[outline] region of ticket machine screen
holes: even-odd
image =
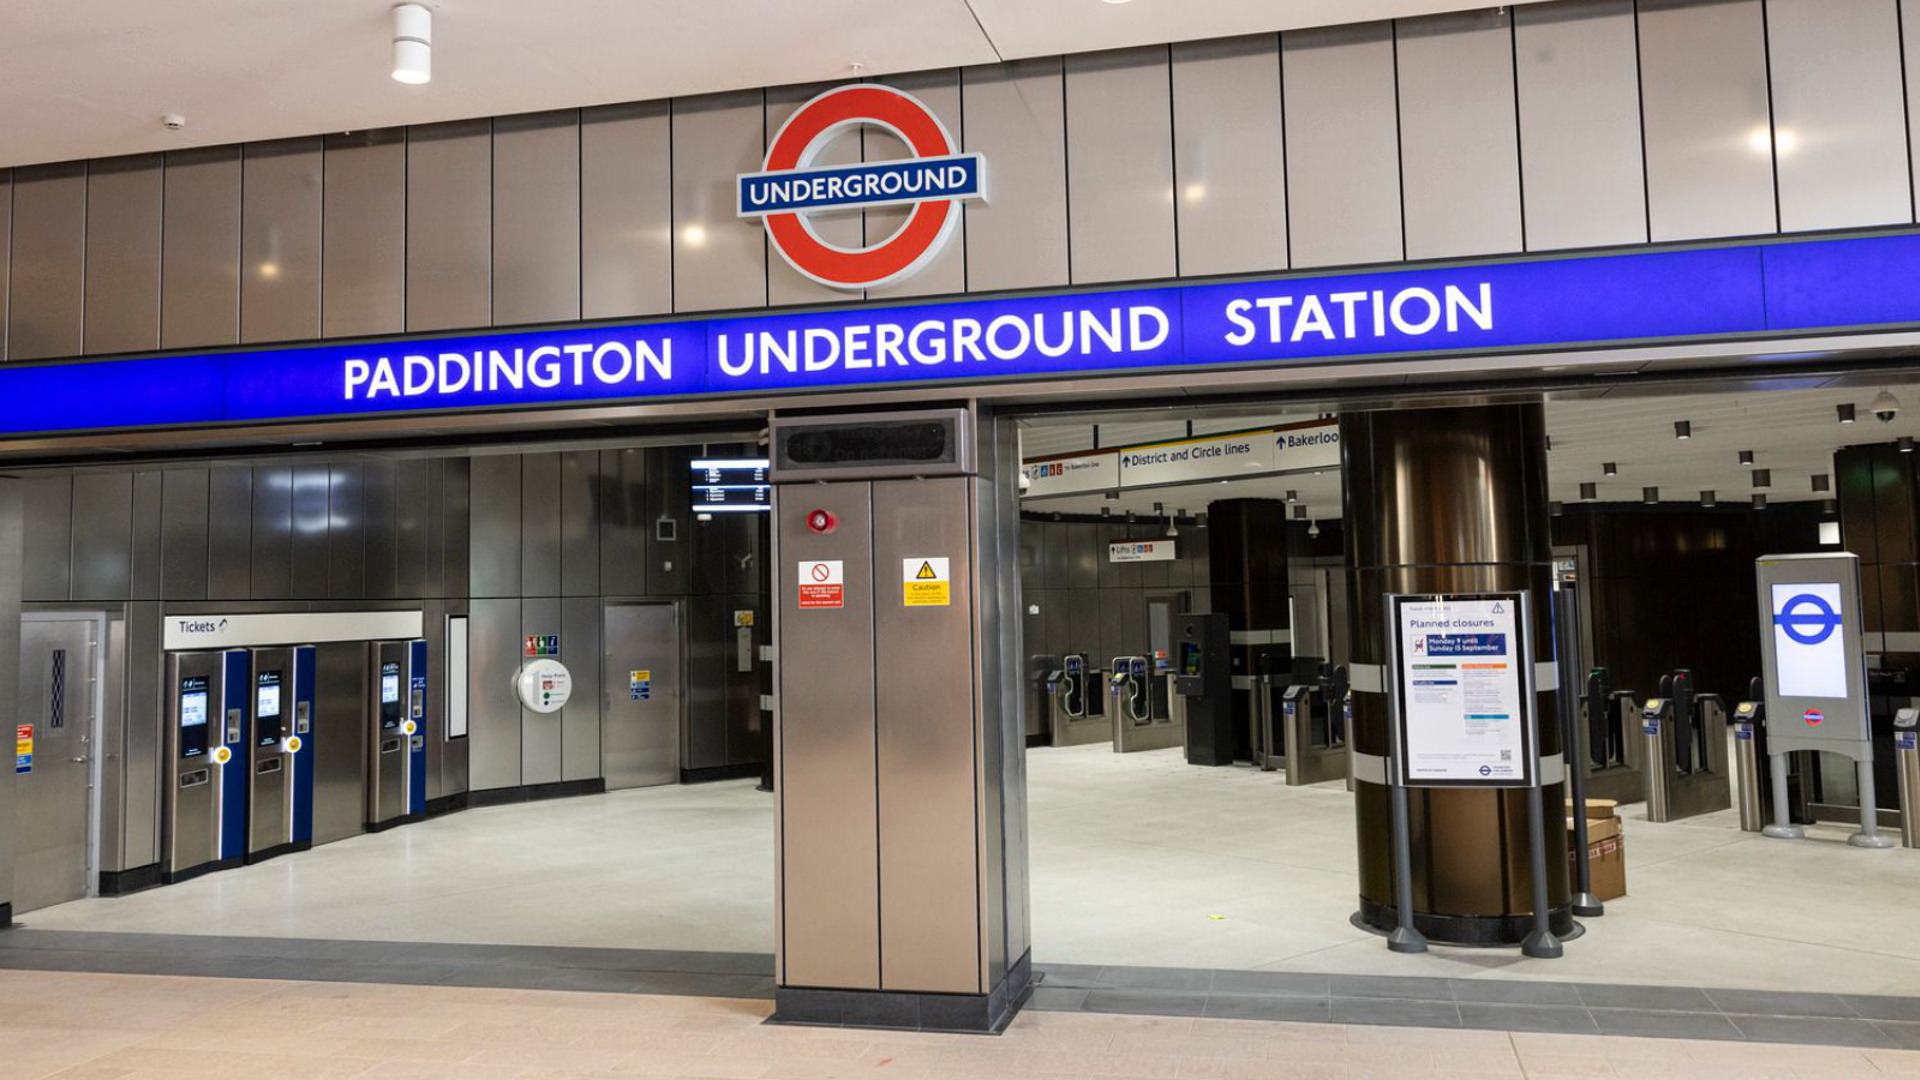
[[[1198,643],[1184,642],[1181,645],[1181,665],[1180,672],[1182,676],[1195,677],[1202,675],[1202,649]]]
[[[400,677],[400,666],[398,662],[389,661],[381,663],[380,676],[380,723],[383,730],[397,729],[400,725],[401,719],[399,704],[401,699]]]
[[[209,710],[209,679],[205,676],[190,676],[181,679],[179,710],[180,738],[180,757],[187,758],[202,756],[208,751],[207,726]]]
[[[283,735],[281,712],[282,673],[278,670],[261,671],[256,677],[256,729],[258,746],[277,746]]]

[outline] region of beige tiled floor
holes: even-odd
[[[578,993],[0,971],[0,1080],[184,1080],[193,1077],[350,1080],[549,1080],[622,1075],[699,1078],[943,1080],[996,1077],[1336,1080],[1470,1080],[1475,1077],[1661,1080],[1820,1080],[1899,1073],[1920,1077],[1920,1052],[1372,1027],[1027,1012],[1000,1038],[764,1026],[768,1002]]]

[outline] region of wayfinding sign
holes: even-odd
[[[1460,595],[1392,595],[1387,598],[1393,662],[1392,690],[1396,739],[1396,777],[1405,786],[1531,786],[1537,782],[1532,726],[1530,627],[1525,592]]]
[[[1797,749],[1827,750],[1859,758],[1869,737],[1861,625],[1858,557],[1851,553],[1763,556],[1755,562],[1762,628],[1762,653],[1770,754]]]

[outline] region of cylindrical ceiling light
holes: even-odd
[[[1690,421],[1683,420],[1674,422],[1675,434],[1676,438],[1680,440],[1687,440],[1691,438],[1691,432]]]
[[[1597,484],[1593,482],[1582,482],[1579,486],[1579,496],[1582,501],[1594,501],[1597,497]]]
[[[1288,489],[1285,494],[1285,502],[1292,503],[1296,502],[1298,498],[1298,494],[1297,490]]]
[[[1822,513],[1829,516],[1835,516],[1838,512],[1838,504],[1836,499],[1829,498],[1822,501]]]
[[[1830,482],[1828,474],[1814,474],[1811,478],[1811,490],[1816,493],[1821,492],[1826,492],[1830,490]]]
[[[1897,441],[1898,451],[1904,453],[1911,453],[1914,451],[1915,441],[1911,436],[1901,436]]]
[[[393,7],[393,47],[392,77],[395,81],[415,85],[428,83],[431,78],[431,12],[422,4],[406,3]]]
[[[1851,424],[1855,422],[1855,406],[1850,403],[1842,403],[1837,406],[1837,417],[1840,424]]]
[[[1563,515],[1564,511],[1563,504],[1559,501],[1549,501],[1549,508],[1550,516],[1558,517]]]
[[[1293,506],[1293,517],[1297,520],[1305,520],[1308,515],[1308,508],[1303,504]]]
[[[1648,486],[1643,488],[1643,502],[1648,505],[1658,504],[1659,499],[1659,489],[1655,486]]]
[[[1767,505],[1767,497],[1763,494],[1755,494],[1752,497],[1753,508],[1757,510],[1764,510]]]
[[[1618,467],[1617,463],[1611,462],[1606,462],[1602,464],[1603,476],[1613,477],[1618,475]]]
[[[1717,498],[1716,493],[1713,489],[1701,490],[1701,503],[1704,508],[1714,508],[1717,504]]]
[[[1770,487],[1770,469],[1756,469],[1752,471],[1752,486],[1756,488],[1766,488]]]
[[[1755,458],[1754,451],[1748,450],[1742,450],[1738,452],[1738,463],[1745,466],[1750,466],[1754,464]]]

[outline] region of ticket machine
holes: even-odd
[[[246,649],[223,652],[175,652],[167,656],[167,767],[164,801],[161,872],[164,882],[172,883],[242,863],[247,852],[247,833],[251,654]]]
[[[426,642],[417,640],[376,642],[371,648],[374,666],[369,717],[367,788],[367,826],[370,831],[379,831],[424,817],[425,779]]]
[[[285,852],[311,847],[313,780],[314,647],[256,649],[252,651],[252,731],[250,740],[247,863],[259,862]]]

